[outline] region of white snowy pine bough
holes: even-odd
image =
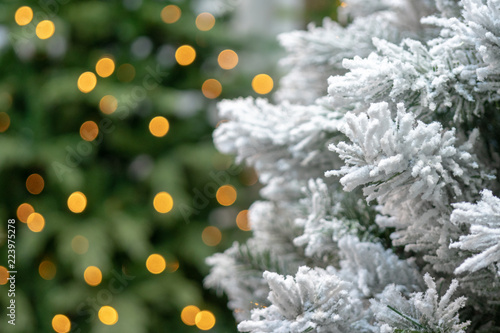
[[[278,39],[288,53],[280,64],[287,70],[272,101],[261,98],[242,98],[219,103],[219,117],[225,120],[214,132],[214,143],[222,153],[234,155],[237,163],[244,163],[255,169],[263,186],[260,200],[248,208],[252,235],[245,244],[235,242],[231,248],[206,259],[212,270],[205,280],[206,286],[226,294],[241,332],[304,333],[308,332],[437,333],[500,332],[500,182],[495,178],[500,168],[500,0],[345,0],[339,14],[339,23],[326,18],[321,26],[310,25],[307,30],[282,34]]]

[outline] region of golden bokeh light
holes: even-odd
[[[0,133],[2,133],[6,131],[9,128],[10,124],[10,118],[8,114],[4,112],[0,112]]]
[[[118,67],[117,74],[118,80],[122,82],[128,82],[132,81],[135,77],[136,73],[135,67],[132,65],[127,63],[122,65]]]
[[[165,270],[166,266],[166,262],[163,256],[159,254],[152,254],[147,258],[146,262],[146,266],[149,272],[153,274],[159,274],[163,272]]]
[[[20,221],[24,223],[27,223],[28,218],[31,214],[35,212],[34,208],[29,204],[27,203],[22,203],[17,209],[17,216]]]
[[[69,209],[74,213],[80,213],[84,211],[86,207],[87,203],[87,199],[85,195],[81,192],[78,191],[73,193],[68,197],[67,204]]]
[[[23,6],[19,8],[18,8],[15,14],[15,21],[18,25],[23,26],[27,25],[28,24],[32,21],[33,17],[33,10],[28,6]]]
[[[178,260],[174,259],[170,260],[168,260],[166,265],[166,269],[171,273],[172,273],[178,270],[179,266],[179,264]]]
[[[252,87],[255,92],[259,94],[267,94],[273,90],[274,84],[273,80],[269,75],[265,74],[257,74],[252,81]]]
[[[201,330],[209,330],[213,328],[216,322],[215,316],[214,316],[212,312],[204,310],[197,313],[195,317],[195,323],[197,327]]]
[[[218,62],[219,66],[223,69],[228,70],[232,69],[238,65],[239,59],[237,54],[234,50],[226,49],[228,50],[224,50],[219,54],[218,58]]]
[[[214,16],[209,13],[205,12],[198,15],[195,22],[196,23],[196,27],[201,31],[207,31],[211,30],[214,26],[216,21]]]
[[[52,322],[52,327],[56,333],[68,333],[71,329],[71,323],[68,317],[64,315],[60,314],[58,314],[53,317]]]
[[[37,37],[43,40],[49,38],[54,34],[55,30],[55,26],[53,22],[49,20],[44,20],[40,22],[39,22],[36,27],[36,33]]]
[[[7,268],[3,266],[0,266],[0,285],[4,285],[7,284],[9,276],[9,274]]]
[[[249,169],[245,169],[241,174],[240,172],[239,178],[240,182],[244,185],[249,186],[255,185],[258,181],[258,177],[257,174],[253,168],[247,168]]]
[[[95,87],[97,83],[97,79],[95,74],[91,72],[88,71],[81,74],[78,79],[77,84],[79,90],[84,93],[88,93],[92,91]]]
[[[203,230],[202,235],[202,241],[208,246],[215,246],[219,244],[221,242],[222,238],[222,234],[220,230],[216,227],[214,226],[208,226]]]
[[[27,220],[27,224],[29,229],[34,232],[39,232],[43,230],[45,225],[45,220],[43,216],[40,214],[35,212],[31,214],[30,214]]]
[[[341,2],[340,6],[343,8],[347,7],[347,3],[343,2]]]
[[[113,74],[113,73],[115,69],[115,63],[112,58],[107,57],[103,57],[97,62],[96,67],[96,72],[99,76],[104,78],[108,77]]]
[[[181,10],[178,6],[174,5],[169,5],[165,7],[164,7],[161,12],[161,17],[164,22],[168,24],[170,24],[174,23],[180,19],[181,15]]]
[[[177,49],[175,54],[175,58],[178,64],[182,66],[187,66],[193,63],[196,57],[196,53],[195,49],[191,46],[187,45],[182,45]]]
[[[118,313],[113,307],[109,306],[102,306],[99,311],[98,314],[99,320],[103,323],[107,325],[113,325],[117,323],[118,319]]]
[[[100,284],[102,280],[102,273],[100,269],[98,267],[94,266],[90,266],[85,269],[84,274],[84,279],[87,284],[91,286],[96,286]]]
[[[220,96],[220,95],[222,91],[222,86],[218,80],[212,79],[208,79],[203,83],[202,88],[202,92],[204,96],[210,99],[214,99]]]
[[[112,114],[117,109],[118,103],[117,99],[114,96],[110,95],[104,95],[106,96],[102,97],[99,103],[99,107],[101,111],[105,114]]]
[[[96,139],[99,133],[99,129],[97,124],[93,121],[86,121],[81,125],[80,130],[80,135],[83,140],[88,141],[92,141]]]
[[[79,235],[77,235],[72,239],[71,244],[72,249],[75,253],[80,254],[84,254],[88,251],[89,247],[89,242],[87,238],[83,236]]]
[[[29,192],[36,195],[40,193],[41,193],[44,188],[44,181],[43,177],[38,174],[34,173],[36,174],[32,174],[27,178],[26,183],[26,187],[28,191]]]
[[[236,218],[236,223],[239,229],[243,230],[244,231],[250,231],[251,229],[248,219],[248,210],[243,210],[239,212]]]
[[[51,280],[55,277],[57,269],[54,263],[48,260],[45,260],[40,263],[39,268],[39,273],[42,278],[46,280]]]
[[[196,316],[200,311],[201,310],[197,307],[193,305],[189,305],[185,307],[184,307],[182,311],[181,312],[181,319],[183,323],[189,326],[193,326],[197,323],[195,321]]]
[[[164,117],[160,116],[157,116],[152,119],[149,124],[149,130],[152,135],[156,137],[162,137],[166,135],[169,130],[169,124],[168,120]]]
[[[235,188],[231,185],[223,185],[217,190],[216,194],[216,198],[219,203],[220,204],[224,206],[229,206],[233,204],[236,200],[237,196],[237,192]]]
[[[173,199],[171,195],[169,193],[165,192],[159,192],[155,197],[153,201],[153,204],[156,211],[160,213],[168,213],[173,207]]]

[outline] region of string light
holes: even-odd
[[[244,231],[250,231],[251,229],[248,219],[248,210],[243,210],[239,212],[236,218],[236,223],[239,229],[243,230]]]
[[[42,278],[46,280],[52,280],[55,276],[57,269],[54,263],[48,260],[45,260],[40,263],[39,268],[39,273]]]
[[[149,129],[150,133],[156,137],[162,137],[166,135],[169,129],[169,124],[168,120],[164,117],[160,116],[157,116],[152,119],[149,124]]]
[[[170,24],[174,23],[180,19],[181,15],[181,10],[178,6],[174,5],[169,5],[165,7],[164,7],[161,12],[161,17],[164,22],[168,24]]]
[[[0,285],[4,285],[7,284],[9,276],[10,276],[8,272],[7,268],[3,267],[5,266],[0,266]]]
[[[220,230],[216,227],[214,226],[208,226],[203,230],[202,235],[202,241],[208,246],[215,246],[219,244],[221,242],[222,238],[222,234]]]
[[[197,323],[195,321],[196,316],[200,311],[201,310],[197,307],[193,305],[189,305],[185,307],[184,307],[182,311],[181,312],[181,319],[183,323],[189,326],[193,326]]]
[[[165,270],[166,266],[166,262],[163,256],[159,254],[152,254],[147,258],[146,262],[146,266],[149,272],[153,274],[159,274],[163,272]]]
[[[105,114],[112,114],[117,109],[118,103],[117,99],[113,96],[111,95],[107,95],[103,97],[102,97],[99,103],[99,107],[101,111]]]
[[[215,316],[209,311],[204,310],[197,313],[195,319],[195,323],[197,327],[201,330],[209,330],[213,328],[216,322]]]
[[[153,204],[156,211],[160,213],[168,213],[173,207],[173,199],[169,193],[165,192],[159,192],[155,197],[153,201]]]
[[[237,195],[236,189],[233,186],[229,185],[223,185],[217,190],[216,194],[216,198],[219,203],[220,204],[224,206],[229,206],[233,204],[236,201]]]
[[[40,175],[35,173],[36,174],[32,174],[27,178],[26,183],[26,187],[28,191],[29,192],[36,195],[42,192],[42,191],[44,187],[44,179]]]
[[[27,224],[29,229],[34,232],[39,232],[43,230],[45,225],[45,221],[44,217],[40,214],[35,212],[35,213],[30,214],[27,220]]]
[[[212,29],[214,27],[215,23],[215,18],[212,14],[205,12],[198,15],[195,22],[197,28],[201,31],[208,31]]]
[[[84,274],[84,279],[87,284],[91,286],[96,286],[100,284],[102,280],[102,273],[100,269],[98,267],[94,266],[90,266],[85,269]]]
[[[71,329],[71,323],[68,317],[64,315],[60,314],[58,314],[53,317],[52,322],[52,328],[53,328],[55,332],[62,333],[66,333],[70,331]]]
[[[36,27],[36,33],[37,37],[43,40],[50,38],[54,33],[55,31],[55,26],[53,22],[49,20],[44,20],[40,22],[39,22],[37,26]]]
[[[113,73],[115,69],[115,65],[114,60],[108,57],[103,57],[97,62],[96,67],[96,73],[100,76],[104,78],[108,77],[113,74]]]
[[[80,135],[83,140],[88,141],[92,141],[96,139],[99,133],[99,129],[97,124],[93,121],[86,121],[81,125],[80,130]]]
[[[202,92],[204,96],[210,99],[214,99],[220,96],[220,95],[222,91],[222,86],[218,80],[214,79],[208,79],[203,83],[202,88]]]
[[[117,323],[118,319],[118,314],[116,310],[113,307],[109,306],[102,306],[99,311],[98,314],[99,320],[103,323],[107,325],[113,325]]]
[[[175,58],[178,64],[182,66],[187,66],[193,63],[196,57],[196,53],[195,49],[191,46],[187,45],[182,45],[176,50],[175,54]]]
[[[23,26],[24,26],[28,24],[32,21],[33,17],[33,10],[28,6],[22,6],[16,10],[15,17],[15,21],[18,25]]]
[[[97,83],[97,79],[94,73],[90,72],[83,72],[78,79],[77,84],[79,90],[84,93],[88,93],[92,91],[95,87]]]
[[[221,68],[227,70],[233,69],[238,64],[239,60],[237,53],[233,50],[227,49],[228,50],[224,50],[219,54],[218,59],[218,63]]]
[[[84,211],[86,207],[87,203],[87,199],[85,195],[81,192],[78,191],[73,193],[68,197],[67,204],[69,209],[74,213],[80,213]]]
[[[8,114],[4,112],[0,112],[0,133],[2,133],[6,131],[9,128],[10,124],[10,118]]]
[[[34,208],[29,204],[27,203],[22,203],[17,209],[17,216],[20,221],[24,223],[27,223],[28,218],[31,214],[35,212]]]
[[[257,74],[252,81],[252,87],[255,92],[262,95],[267,94],[273,89],[274,83],[272,79],[269,75],[265,74]]]

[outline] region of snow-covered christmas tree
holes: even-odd
[[[226,293],[241,332],[271,332],[294,333],[317,332],[419,332],[423,333],[500,332],[500,182],[496,179],[500,166],[500,0],[347,0],[342,5],[339,23],[326,19],[321,27],[309,26],[308,30],[282,34],[279,39],[288,54],[281,62],[288,71],[273,102],[263,99],[243,98],[219,103],[219,116],[226,121],[215,130],[214,139],[218,149],[255,168],[264,187],[261,192],[262,199],[251,206],[249,214],[253,235],[245,244],[236,243],[229,249],[208,259],[211,270],[205,284]]]

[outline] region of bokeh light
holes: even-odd
[[[223,185],[217,190],[216,194],[216,198],[219,203],[220,204],[224,206],[229,206],[233,204],[236,201],[237,195],[236,189],[231,185]]]
[[[80,213],[84,211],[86,207],[87,203],[87,199],[85,195],[81,192],[78,191],[73,193],[68,197],[67,204],[69,209],[74,213]]]
[[[171,259],[173,260],[168,260],[166,265],[166,269],[171,273],[172,273],[178,270],[179,266],[179,261],[175,259]]]
[[[216,227],[214,226],[208,226],[203,230],[202,235],[202,241],[208,246],[215,246],[219,244],[221,242],[222,238],[222,234],[220,230]]]
[[[181,312],[181,319],[183,323],[189,326],[193,326],[197,323],[195,321],[196,316],[200,311],[201,310],[197,307],[193,305],[189,305],[185,307],[184,307],[182,311]]]
[[[117,323],[118,319],[118,313],[113,307],[109,306],[102,306],[99,311],[98,314],[99,320],[103,323],[107,325],[113,325]]]
[[[38,174],[34,173],[36,174],[32,174],[27,178],[26,183],[26,187],[28,191],[29,192],[36,195],[40,193],[41,193],[44,188],[44,181],[43,177]]]
[[[223,69],[228,70],[232,69],[238,65],[239,59],[237,54],[234,50],[226,49],[228,50],[224,50],[219,54],[218,58],[218,62],[219,66]]]
[[[117,109],[118,103],[117,99],[114,96],[110,95],[104,95],[106,96],[102,97],[99,103],[99,107],[101,111],[105,114],[112,114]]]
[[[201,330],[209,330],[213,328],[216,322],[215,316],[214,316],[212,312],[204,310],[197,313],[195,317],[195,323],[197,327]]]
[[[49,38],[54,34],[55,30],[55,26],[53,22],[49,20],[44,20],[40,22],[39,22],[36,27],[36,33],[37,37],[43,40]]]
[[[7,284],[9,276],[9,274],[7,268],[3,266],[0,266],[0,285],[4,285]]]
[[[219,81],[218,81],[214,79],[208,79],[203,83],[202,88],[202,92],[204,96],[210,99],[214,99],[220,96],[220,95],[222,91],[222,86]]]
[[[28,24],[32,21],[33,17],[33,10],[28,6],[23,6],[19,8],[18,8],[15,14],[15,21],[18,25],[23,26],[27,25]]]
[[[243,210],[239,212],[236,218],[236,223],[239,229],[243,230],[244,231],[250,231],[251,229],[248,219],[248,210]]]
[[[113,74],[113,73],[115,69],[115,65],[114,60],[108,57],[103,57],[97,62],[96,67],[96,72],[99,76],[104,78],[108,77]]]
[[[27,220],[27,224],[29,229],[34,232],[39,232],[43,230],[45,225],[45,220],[43,216],[39,213],[33,212],[35,213],[30,214]]]
[[[79,90],[84,93],[88,93],[92,91],[95,87],[97,83],[97,79],[94,73],[88,71],[81,74],[78,79],[77,84]]]
[[[0,112],[0,133],[4,132],[9,128],[10,124],[10,118],[8,114],[4,112]]]
[[[70,331],[71,329],[71,323],[68,317],[64,315],[60,314],[58,314],[53,317],[52,322],[52,328],[53,328],[55,332],[62,333],[66,333]]]
[[[165,270],[166,266],[166,262],[163,256],[159,254],[152,254],[147,258],[146,262],[146,266],[149,272],[153,274],[159,274],[163,272]]]
[[[174,5],[168,5],[162,9],[161,13],[161,17],[164,22],[168,24],[170,24],[174,23],[180,19],[181,15],[181,10],[178,6]]]
[[[265,74],[257,74],[252,81],[252,87],[255,92],[259,94],[267,94],[273,90],[274,84],[273,80],[269,75]]]
[[[17,216],[20,221],[24,223],[27,223],[28,218],[31,214],[35,212],[34,208],[29,204],[27,203],[22,203],[17,209]]]
[[[130,82],[135,78],[136,72],[135,67],[132,65],[127,63],[122,65],[118,67],[117,73],[117,77],[119,81],[124,82]]]
[[[169,193],[165,192],[159,192],[155,197],[153,201],[153,204],[156,211],[160,213],[168,213],[173,207],[173,199],[171,195]]]
[[[187,45],[182,45],[176,50],[175,54],[175,58],[178,64],[182,66],[187,66],[193,63],[196,57],[196,53],[195,49],[191,46]]]
[[[84,254],[88,251],[89,247],[89,242],[87,238],[83,236],[79,235],[77,235],[72,239],[71,244],[72,249],[75,253],[80,254]]]
[[[215,23],[215,17],[211,14],[206,12],[198,15],[195,22],[197,28],[201,31],[208,31],[210,30],[214,27]]]
[[[98,267],[94,266],[89,266],[85,269],[84,274],[84,279],[87,284],[91,286],[96,286],[100,284],[102,280],[102,273],[100,269]]]
[[[40,263],[39,268],[39,273],[42,278],[46,280],[51,280],[55,277],[57,269],[54,263],[48,260],[45,260]]]
[[[149,124],[149,130],[152,135],[156,137],[162,137],[166,135],[169,130],[169,124],[168,120],[164,117],[160,116],[157,116],[152,119]]]
[[[83,140],[88,141],[92,141],[96,139],[99,133],[99,129],[97,124],[93,121],[86,121],[81,125],[80,130],[80,135]]]

